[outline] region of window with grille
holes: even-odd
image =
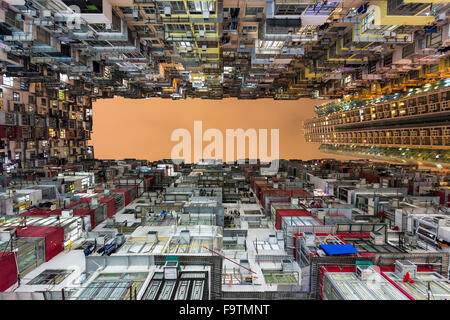
[[[427,104],[427,97],[425,96],[420,96],[418,99],[418,104],[420,105]]]
[[[164,14],[165,10],[166,7],[170,7],[171,13],[172,14],[186,14],[186,8],[183,1],[165,1],[161,2],[158,2],[158,8],[160,12],[160,13]]]
[[[409,56],[413,54],[415,49],[414,46],[414,44],[410,44],[402,48],[402,58],[408,57]]]
[[[200,14],[208,12],[211,14],[215,14],[215,2],[213,1],[189,1],[188,4],[189,12],[192,14]]]
[[[242,30],[244,31],[242,32],[255,32],[257,31],[257,27],[255,26],[244,26]]]
[[[74,270],[63,270],[57,269],[55,270],[46,270],[44,271],[29,282],[28,284],[33,285],[58,284],[60,283],[69,276],[73,271]]]
[[[51,36],[49,32],[48,32],[44,29],[40,27],[37,27],[37,40],[38,40],[44,43],[44,44],[51,45]]]
[[[306,6],[306,5],[285,4],[284,4],[280,4],[275,6],[275,15],[299,15],[305,10]]]
[[[215,32],[216,32],[216,24],[197,24],[195,25],[194,26],[194,30],[197,31]]]
[[[29,89],[29,84],[26,82],[22,81],[21,80],[20,85],[21,90],[28,91]]]
[[[416,105],[416,99],[409,99],[408,102],[408,106],[411,107],[417,106]]]
[[[426,40],[427,42],[427,46],[428,48],[432,48],[439,47],[441,43],[442,39],[442,30],[438,30],[438,32],[436,33],[427,34]]]
[[[14,82],[13,81],[14,78],[12,77],[8,77],[4,74],[3,74],[2,79],[3,81],[3,85],[9,87],[13,87]]]
[[[429,70],[428,68],[429,73],[437,73],[439,70],[439,66],[440,65],[437,64],[429,66]]]
[[[183,32],[191,30],[190,27],[190,25],[186,24],[168,24],[168,30],[171,32]]]
[[[264,9],[263,7],[247,7],[246,10],[246,15],[249,16],[257,15],[259,13],[263,13]]]
[[[388,66],[392,64],[392,59],[393,55],[392,53],[384,57],[384,66]]]

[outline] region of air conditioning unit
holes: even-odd
[[[382,233],[375,231],[370,233],[370,240],[371,240],[373,244],[378,245],[384,245],[385,243],[384,235]]]
[[[246,259],[240,259],[239,264],[246,268],[240,268],[239,270],[242,275],[246,275],[250,274],[250,271],[247,269],[250,269],[250,265],[248,260]]]
[[[360,280],[365,281],[371,280],[375,280],[377,273],[373,268],[372,266],[366,265],[358,265],[356,268],[356,275]]]
[[[281,261],[282,265],[282,270],[285,272],[293,272],[294,270],[292,261],[288,259],[284,259]]]
[[[13,237],[16,231],[16,229],[14,228],[6,228],[1,230],[0,231],[0,241],[3,242],[9,242]]]
[[[179,272],[179,265],[178,261],[167,261],[164,266],[163,268],[164,270],[163,275],[164,273],[164,279],[167,280],[175,280],[178,278]]]
[[[109,228],[113,228],[115,225],[115,218],[113,217],[108,217],[106,220],[106,227]]]
[[[138,19],[139,17],[139,12],[137,8],[135,8],[134,10],[133,8],[132,15],[134,19]]]
[[[310,232],[306,232],[303,234],[303,238],[306,246],[314,246],[315,244],[316,237],[314,233]]]
[[[73,217],[73,211],[72,209],[70,210],[62,210],[61,215],[61,217],[65,218],[69,218]]]
[[[187,246],[190,242],[190,234],[189,230],[181,230],[180,235],[180,244],[187,244]]]
[[[204,37],[205,35],[205,30],[200,30],[199,33],[200,37]]]
[[[146,238],[146,242],[149,243],[157,243],[158,241],[158,236],[157,231],[149,231]]]
[[[404,237],[406,243],[410,245],[411,246],[417,246],[418,237],[417,234],[410,233],[406,233]]]
[[[169,16],[171,16],[171,8],[170,6],[166,6],[165,8],[164,6],[164,15]]]
[[[271,244],[277,244],[277,240],[276,235],[269,235],[268,243],[269,242]]]
[[[408,272],[411,278],[415,278],[416,277],[417,269],[417,265],[416,265],[411,262],[407,260],[397,260],[395,263],[395,273],[396,273],[403,278],[406,274]]]

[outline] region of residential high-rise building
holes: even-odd
[[[2,127],[0,153],[4,162],[14,161],[25,167],[44,163],[73,162],[94,157],[93,148],[87,145],[92,126],[92,104],[95,100],[120,96],[131,98],[160,97],[174,99],[196,98],[219,99],[234,97],[241,99],[271,98],[276,99],[297,99],[304,97],[327,99],[340,99],[354,105],[375,99],[388,99],[449,77],[449,46],[448,3],[440,0],[414,1],[410,0],[365,2],[356,0],[334,1],[295,0],[241,1],[227,0],[169,1],[147,0],[9,0],[1,2],[0,17],[1,116],[0,123]],[[418,145],[445,148],[447,135],[439,133],[441,143],[421,141]],[[403,109],[392,106],[385,110],[377,105],[376,117],[369,121],[381,121],[379,114]],[[307,138],[318,142],[317,131],[308,131]],[[429,131],[444,130],[438,120]],[[445,112],[447,106],[434,104],[439,112]],[[330,144],[330,137],[325,137],[320,142]],[[398,117],[409,117],[410,110]]]
[[[320,149],[326,152],[347,154],[389,160],[418,162],[420,164],[435,165],[440,168],[449,167],[450,155],[450,104],[450,79],[429,83],[418,89],[409,89],[406,93],[389,95],[370,100],[342,101],[330,103],[316,107],[317,117],[304,122],[305,138],[308,142],[317,142],[322,143]]]

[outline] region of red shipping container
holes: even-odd
[[[107,217],[111,217],[112,216],[116,213],[115,202],[115,198],[112,198],[104,197],[100,199],[100,202],[105,203],[106,203],[107,209]]]
[[[116,189],[111,192],[118,193],[123,193],[124,195],[124,201],[126,207],[130,202],[130,196],[131,192],[130,190],[120,189]]]
[[[74,209],[73,211],[73,215],[76,216],[90,216],[91,230],[95,228],[95,209]]]
[[[323,223],[308,212],[308,211],[300,209],[280,209],[276,210],[276,215],[275,228],[280,231],[282,227],[281,223],[282,221],[282,217],[297,216],[308,216],[312,217],[322,224],[324,224]]]
[[[128,190],[130,193],[130,202],[134,200],[135,199],[131,199],[131,190],[130,190],[133,186],[135,189],[135,198],[138,198],[139,192],[139,185],[137,184],[132,184],[128,185],[116,185],[116,188],[125,188],[122,190]]]
[[[29,226],[25,228],[17,228],[17,237],[37,237],[44,238],[45,248],[45,260],[46,262],[53,258],[59,253],[63,251],[64,247],[64,227],[48,226]]]
[[[23,136],[23,127],[19,126],[17,126],[16,133],[16,137],[18,138],[22,138]]]
[[[154,176],[150,176],[146,178],[145,177],[145,182],[146,186],[145,187],[145,191],[149,191],[151,186],[152,186],[152,183],[155,177]]]
[[[284,196],[289,197],[290,195],[290,191],[286,190],[278,189],[263,189],[261,192],[261,198],[260,202],[264,207],[265,203],[265,198],[269,196],[279,197],[283,197]]]
[[[272,184],[267,183],[263,182],[265,183],[255,183],[255,187],[254,191],[257,198],[260,199],[261,195],[261,190],[263,187],[267,188],[271,188],[272,186]]]
[[[79,203],[91,203],[92,199],[92,197],[83,197],[82,199],[81,197]]]
[[[264,182],[268,180],[265,178],[256,178],[252,177],[251,179],[250,177],[250,184],[253,191],[255,191],[255,185],[256,181],[264,181]]]
[[[0,126],[0,138],[7,138],[7,127],[5,126]]]
[[[17,282],[18,273],[17,268],[17,264],[15,254],[11,252],[0,252],[0,293],[6,290]]]

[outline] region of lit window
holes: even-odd
[[[13,87],[13,79],[12,77],[8,77],[5,75],[3,75],[3,84],[4,86]]]

